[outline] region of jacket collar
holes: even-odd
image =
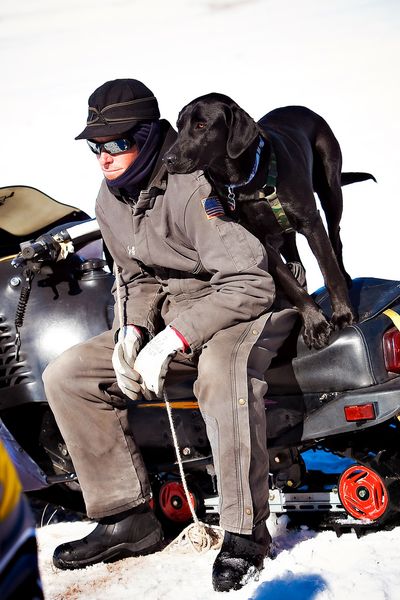
[[[173,128],[168,121],[163,119],[160,121],[161,129],[161,136],[162,142],[155,165],[149,179],[148,189],[162,186],[162,182],[167,179],[168,173],[166,167],[162,161],[163,156],[176,140],[177,136],[177,132]]]

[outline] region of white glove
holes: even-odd
[[[139,329],[133,325],[128,325],[121,328],[118,333],[118,340],[113,351],[112,362],[114,370],[116,375],[117,383],[123,393],[133,400],[137,400],[141,395],[142,391],[139,383],[140,379],[139,374],[134,369],[134,364],[143,342],[143,337]]]
[[[134,369],[141,375],[142,379],[141,385],[146,398],[149,398],[148,391],[154,392],[158,397],[161,397],[165,378],[168,370],[169,363],[178,351],[183,351],[185,347],[183,341],[172,327],[168,326],[153,338],[139,353],[134,364]]]

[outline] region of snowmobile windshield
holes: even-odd
[[[80,221],[90,218],[86,213],[72,206],[60,203],[37,189],[25,186],[0,187],[0,256],[5,256],[19,251],[19,243],[36,237],[54,226],[65,222]]]

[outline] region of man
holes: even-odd
[[[97,158],[104,177],[96,203],[96,216],[106,245],[119,269],[116,294],[118,301],[113,329],[67,351],[45,370],[44,379],[47,397],[72,458],[84,496],[88,516],[100,522],[91,534],[84,539],[61,545],[55,550],[54,562],[59,568],[74,569],[104,561],[153,552],[161,547],[162,530],[149,505],[151,492],[145,466],[128,426],[127,411],[128,398],[161,397],[165,376],[172,380],[181,367],[198,369],[194,392],[204,419],[214,458],[220,501],[220,525],[226,530],[223,545],[213,567],[213,585],[216,590],[240,589],[250,574],[261,569],[270,547],[270,537],[264,521],[268,516],[268,468],[264,400],[267,387],[263,373],[293,325],[295,314],[293,309],[273,310],[275,291],[264,249],[255,237],[228,217],[218,199],[211,196],[211,189],[202,172],[186,175],[167,175],[161,159],[176,137],[174,130],[160,118],[157,101],[150,90],[137,80],[121,79],[104,83],[90,96],[87,126],[76,139],[86,139]],[[117,315],[122,314],[122,327]]]

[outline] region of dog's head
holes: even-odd
[[[216,93],[212,93],[199,97],[188,104],[180,111],[177,122],[178,137],[175,143],[165,155],[163,159],[170,173],[190,173],[196,170],[211,170],[222,166],[230,159],[236,159],[249,147],[259,134],[259,129],[254,120],[235,102],[227,96]]]

